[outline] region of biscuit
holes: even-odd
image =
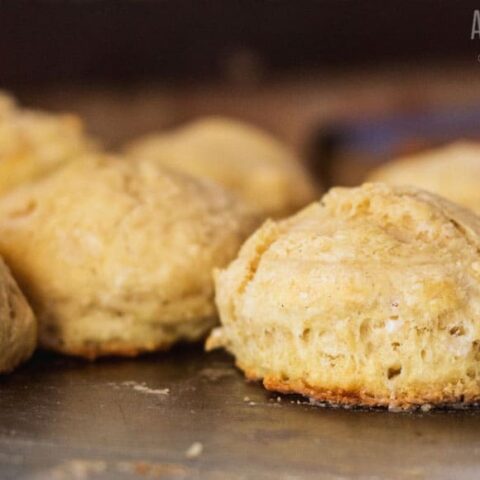
[[[148,162],[132,162],[99,154],[72,162],[43,179],[15,190],[0,199],[0,248],[28,297],[39,320],[41,346],[64,353],[92,358],[104,355],[135,355],[142,352],[166,349],[179,340],[194,341],[204,336],[217,320],[213,297],[212,268],[223,266],[234,257],[243,240],[257,225],[256,220],[247,207],[230,194],[211,182],[203,182]]]
[[[368,181],[385,183],[397,185],[410,185],[433,192],[480,214],[480,143],[460,141],[441,148],[427,151],[390,162],[374,170],[368,177]]]
[[[133,142],[125,148],[130,157],[152,159],[170,167],[192,175],[213,180],[234,192],[250,204],[264,217],[282,217],[293,213],[315,199],[318,194],[317,188],[300,161],[288,148],[266,133],[254,127],[232,119],[212,117],[197,121],[169,133],[150,135]]]
[[[69,114],[52,114],[44,112],[22,109],[17,106],[12,98],[0,93],[0,195],[16,186],[39,177],[53,170],[62,164],[92,149],[94,144],[84,134],[82,122],[76,116]]]
[[[21,363],[28,359],[32,354],[36,346],[37,340],[37,327],[36,320],[28,303],[20,290],[3,260],[0,257],[0,372],[5,373],[10,372]]]
[[[439,405],[470,404],[480,399],[480,217],[436,195],[410,187],[392,187],[382,184],[366,184],[357,188],[336,188],[295,216],[280,222],[268,221],[244,244],[236,260],[216,275],[216,295],[222,326],[213,331],[207,343],[207,348],[224,347],[235,356],[237,364],[249,379],[262,380],[267,389],[288,393],[298,393],[323,402],[345,405],[378,406],[406,409],[425,404]]]

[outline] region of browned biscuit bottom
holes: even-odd
[[[244,371],[247,381],[260,381],[267,390],[284,394],[295,394],[303,396],[309,399],[311,403],[327,406],[349,408],[355,407],[364,408],[376,408],[387,409],[394,412],[401,411],[429,410],[433,408],[452,409],[457,409],[478,407],[480,403],[480,393],[468,392],[456,395],[439,392],[428,392],[418,396],[412,395],[401,395],[394,398],[373,395],[369,392],[360,390],[332,389],[326,389],[314,386],[300,380],[294,381],[287,381],[272,377],[261,378],[252,371]]]

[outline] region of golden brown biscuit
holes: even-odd
[[[289,393],[299,393],[318,400],[345,405],[386,406],[393,408],[407,408],[425,404],[468,404],[480,400],[480,217],[430,193],[407,187],[391,187],[381,184],[367,184],[357,188],[336,188],[295,216],[280,222],[267,221],[243,246],[237,259],[216,276],[216,299],[223,325],[211,334],[207,347],[223,346],[235,355],[237,364],[250,379],[261,379],[268,389]]]
[[[0,257],[0,372],[5,373],[9,372],[30,357],[36,347],[37,337],[37,327],[36,320],[26,300],[21,292],[7,267]]]
[[[13,99],[0,92],[0,194],[18,185],[39,177],[53,170],[62,164],[92,149],[92,143],[84,134],[82,124],[78,117],[70,114],[57,115],[43,112],[21,109],[15,105]]]
[[[152,159],[164,165],[196,176],[213,180],[234,192],[247,201],[265,217],[281,217],[293,213],[316,198],[319,193],[314,183],[293,152],[269,135],[259,129],[231,119],[213,117],[197,121],[170,133],[155,134],[139,139],[126,147],[129,157]]]
[[[198,340],[216,323],[216,312],[214,307],[212,269],[224,265],[233,258],[242,242],[255,226],[254,219],[246,207],[218,186],[169,171],[150,162],[131,162],[111,157],[98,155],[73,162],[39,181],[9,193],[0,200],[0,250],[8,261],[28,296],[39,319],[41,345],[65,353],[93,358],[103,355],[135,355],[141,352],[166,349],[179,340]]]
[[[395,185],[410,185],[436,193],[458,204],[471,209],[480,214],[480,143],[461,141],[444,147],[424,152],[390,162],[376,169],[369,175],[368,180],[375,182],[382,182]]]

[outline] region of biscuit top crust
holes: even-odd
[[[146,318],[163,303],[168,304],[192,295],[211,295],[211,270],[213,266],[224,265],[235,255],[241,242],[255,227],[257,219],[244,204],[213,183],[195,179],[148,162],[134,162],[108,155],[96,154],[70,163],[53,174],[37,182],[15,189],[0,200],[0,248],[32,298],[43,305],[35,305],[40,311],[49,310],[49,305],[65,305],[72,302],[87,310],[93,307],[136,312],[143,305]]]
[[[400,264],[443,263],[442,255],[454,260],[463,261],[462,247],[468,246],[473,259],[479,260],[476,248],[480,246],[480,218],[468,210],[456,205],[437,195],[409,186],[390,186],[383,184],[365,184],[356,188],[332,188],[321,200],[310,205],[296,215],[280,222],[266,222],[241,250],[240,257],[245,257],[252,253],[252,247],[266,241],[269,247],[262,247],[262,264],[279,260],[289,262],[294,269],[310,269],[315,261],[328,264],[336,263],[361,264],[367,263]]]

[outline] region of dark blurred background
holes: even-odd
[[[235,76],[235,62],[248,64],[268,76],[302,69],[389,64],[393,62],[417,61],[474,60],[477,46],[470,39],[473,10],[480,5],[473,1],[379,1],[319,0],[315,1],[169,0],[146,1],[138,0],[61,0],[35,1],[16,0],[1,2],[0,29],[1,81],[7,84],[68,80],[95,80],[124,81],[157,78],[190,80],[194,81]]]
[[[292,144],[328,183],[353,183],[367,168],[397,153],[465,136],[478,137],[480,121],[480,39],[471,40],[473,13],[480,5],[472,1],[352,1],[348,0],[290,1],[82,0],[0,1],[0,86],[14,93],[22,102],[38,107],[79,112],[107,146],[113,147],[148,130],[164,128],[202,114],[218,113],[236,116],[264,126]]]

